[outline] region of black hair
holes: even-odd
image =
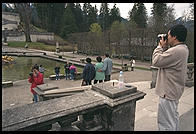
[[[101,60],[103,59],[99,56],[95,59],[99,62],[103,61]]]
[[[89,63],[91,63],[91,58],[86,58],[86,62]]]
[[[106,55],[104,56],[109,57],[109,54],[107,53],[104,54]]]
[[[32,72],[34,69],[39,70],[39,67],[36,63],[32,68]]]
[[[170,33],[173,38],[175,35],[177,40],[178,38],[178,41],[183,42],[186,40],[187,34],[187,29],[184,25],[180,24],[176,24],[178,25],[174,25],[173,27],[169,28],[168,32],[170,29]]]

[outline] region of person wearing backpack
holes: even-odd
[[[95,69],[95,68],[93,64],[91,63],[91,59],[90,58],[86,58],[86,61],[87,63],[83,70],[83,80],[86,84],[87,85],[91,85],[91,81],[95,78],[95,72],[96,74]]]

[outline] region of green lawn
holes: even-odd
[[[35,42],[31,42],[29,43],[28,41],[28,48],[33,49],[37,49],[42,50],[55,52],[56,50],[56,46],[46,45],[43,43]],[[25,48],[25,46],[26,42],[16,41],[10,41],[12,42],[8,42],[8,46],[13,47]],[[60,46],[60,51],[66,51],[64,52],[71,51],[72,51],[73,47],[69,46]]]

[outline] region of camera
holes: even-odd
[[[163,37],[164,42],[165,41],[168,39],[168,35],[166,34],[158,34],[157,38],[157,42],[158,44]]]
[[[33,72],[31,72],[28,74],[32,77],[33,76]]]

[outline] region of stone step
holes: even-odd
[[[11,81],[5,81],[7,82],[2,82],[2,86],[3,88],[8,87],[9,87],[13,86],[13,82]]]

